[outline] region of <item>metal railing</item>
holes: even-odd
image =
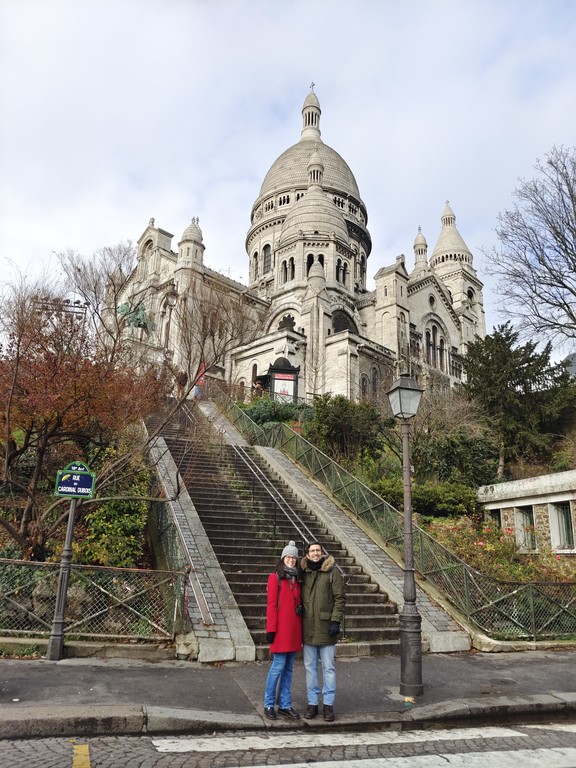
[[[476,571],[434,539],[435,538],[415,524],[413,532],[415,568],[420,574],[437,587],[468,621],[490,637],[499,640],[533,640],[576,639],[576,582],[507,582],[488,577]],[[399,556],[403,557],[403,519],[401,513],[285,424],[279,424],[263,428],[251,421],[247,414],[231,400],[221,397],[217,402],[223,413],[251,443],[277,448],[293,458],[315,480],[324,486],[330,494],[357,516],[367,522]]]
[[[146,642],[171,641],[182,626],[185,602],[186,573],[178,571],[157,571],[72,565],[68,585],[64,631],[66,641],[100,639]],[[46,637],[50,635],[55,607],[59,569],[59,564],[0,559],[0,633],[5,636],[24,637]]]

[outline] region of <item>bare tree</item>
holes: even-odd
[[[89,258],[85,258],[71,249],[56,254],[65,276],[65,282],[68,292],[76,297],[76,303],[81,304],[85,312],[90,330],[96,339],[101,353],[111,361],[125,350],[123,331],[126,325],[126,318],[118,312],[122,294],[134,268],[136,251],[132,242],[126,241],[113,246],[101,248]]]
[[[262,318],[244,293],[228,289],[227,285],[199,277],[193,287],[178,299],[171,320],[171,331],[173,350],[173,365],[176,376],[183,375],[181,380],[186,382],[181,391],[182,398],[186,398],[200,382],[205,381],[206,376],[220,378],[225,366],[229,352],[240,345],[253,341],[260,333]]]
[[[118,310],[118,302],[132,302],[129,287],[132,252],[128,245],[103,250],[87,261],[71,251],[60,255],[66,278],[60,284],[45,282],[29,284],[23,276],[17,284],[5,286],[0,312],[0,401],[3,405],[0,423],[0,525],[27,557],[42,557],[47,541],[59,533],[68,513],[62,500],[54,501],[52,494],[57,469],[76,459],[98,464],[97,499],[81,502],[83,506],[117,498],[117,487],[126,487],[130,468],[140,466],[139,458],[145,455],[152,440],[169,421],[203,377],[214,377],[223,382],[228,350],[256,337],[261,326],[256,309],[244,292],[200,274],[177,295],[174,284],[139,290],[137,303],[150,322],[146,331],[130,322]],[[157,325],[151,318],[167,297],[175,302],[170,316]],[[167,374],[176,370],[185,375],[185,382],[174,398],[168,398],[172,377]],[[142,428],[142,422],[153,415],[155,426],[149,432]]]
[[[576,340],[576,148],[554,147],[546,156],[544,161],[537,160],[535,168],[539,175],[531,180],[523,180],[513,194],[515,201],[513,208],[499,214],[496,232],[501,245],[487,254],[491,261],[490,273],[500,278],[498,286],[502,313],[515,322],[516,327],[523,329],[523,336],[537,335],[543,338],[563,342]]]

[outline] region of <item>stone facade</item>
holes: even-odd
[[[306,399],[329,392],[353,398],[381,399],[396,376],[407,371],[426,386],[450,386],[462,380],[462,360],[469,342],[485,333],[482,285],[473,266],[473,256],[456,227],[456,217],[447,203],[442,215],[440,235],[430,257],[425,237],[419,230],[414,241],[414,268],[409,271],[404,254],[397,257],[392,265],[376,269],[373,291],[367,285],[369,259],[374,259],[367,212],[352,171],[340,155],[321,140],[319,100],[312,89],[302,108],[302,128],[300,140],[281,154],[270,167],[253,206],[245,245],[249,267],[249,283],[246,287],[215,272],[205,265],[203,236],[196,218],[185,230],[175,252],[172,248],[172,235],[150,223],[138,241],[138,264],[123,296],[127,307],[143,302],[150,322],[144,330],[131,328],[134,338],[159,359],[168,356],[175,368],[195,372],[201,363],[190,358],[197,353],[183,344],[173,307],[183,307],[211,285],[238,296],[260,327],[227,347],[220,360],[208,360],[208,374],[247,391],[257,381],[275,394]],[[189,311],[202,311],[200,300]]]

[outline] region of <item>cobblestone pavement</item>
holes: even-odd
[[[569,768],[576,765],[576,723],[564,722],[413,731],[393,731],[341,732],[307,734],[285,731],[278,733],[222,733],[199,737],[97,737],[89,739],[55,738],[36,740],[0,740],[0,765],[5,768],[227,768],[249,766],[317,766],[321,763],[333,764],[335,768],[350,768],[359,760],[365,768],[409,766],[413,767],[443,765],[477,767],[520,765],[524,768],[534,765],[540,768]]]

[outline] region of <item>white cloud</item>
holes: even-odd
[[[519,177],[531,177],[534,163],[555,144],[574,144],[576,61],[576,7],[571,0],[379,0],[294,0],[278,3],[261,0],[0,0],[0,167],[0,254],[23,266],[44,267],[51,252],[70,247],[86,254],[124,239],[137,239],[152,216],[178,239],[192,216],[200,216],[208,265],[242,279],[247,276],[244,242],[252,206],[267,169],[282,151],[300,139],[300,108],[313,79],[322,107],[322,139],[341,154],[353,170],[368,211],[373,244],[371,274],[403,251],[411,262],[413,240],[419,224],[433,249],[445,200],[450,199],[462,235],[474,253],[479,276],[488,283],[481,247],[495,245],[496,214],[508,206]],[[487,284],[488,328],[499,321]]]

